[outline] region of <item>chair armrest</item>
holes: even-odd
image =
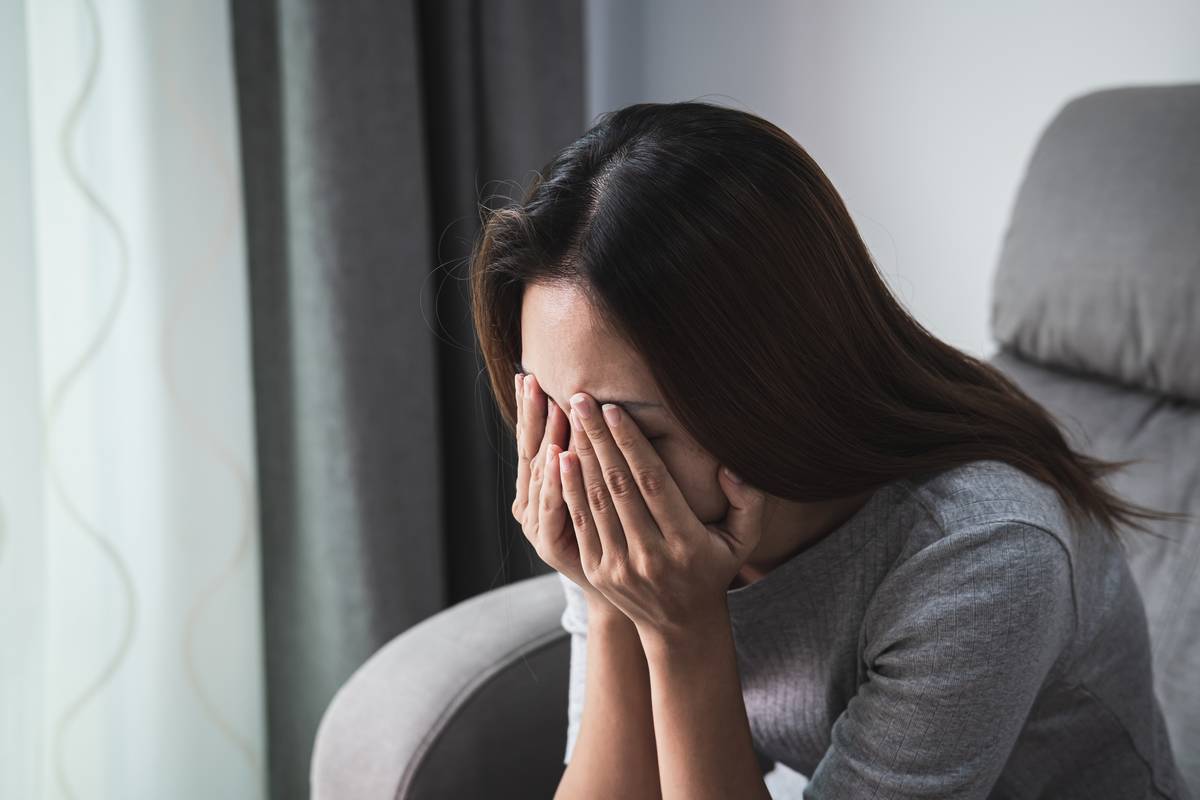
[[[566,602],[555,573],[548,573],[478,595],[429,617],[393,639],[367,660],[335,695],[318,726],[310,768],[313,800],[416,800],[451,797],[551,797],[563,771],[562,754],[565,747],[570,640],[560,621]]]

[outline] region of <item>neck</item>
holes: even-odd
[[[746,561],[739,574],[747,582],[751,582],[811,546],[836,530],[865,504],[875,491],[869,490],[859,494],[827,501],[799,503],[768,495],[764,512],[763,530],[759,545]]]

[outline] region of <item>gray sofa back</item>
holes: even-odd
[[[1200,520],[1200,84],[1104,89],[1066,103],[1041,136],[1021,184],[994,277],[991,327],[1001,351],[990,361],[1054,414],[1076,448],[1105,459],[1144,459],[1109,478],[1111,486],[1134,503],[1195,515],[1191,521],[1150,524],[1161,539],[1130,532],[1127,556],[1145,602],[1153,651],[1155,682],[1182,775],[1194,793],[1200,794]]]

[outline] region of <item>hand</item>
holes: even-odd
[[[594,607],[611,607],[609,601],[589,583],[581,567],[578,545],[562,495],[558,469],[558,454],[568,441],[570,430],[566,416],[540,389],[534,376],[517,373],[515,377],[517,420],[516,436],[518,455],[516,494],[512,508],[513,517],[522,524],[523,532],[543,561],[581,587],[587,596],[589,611]]]
[[[571,424],[574,430],[575,452],[561,454],[561,483],[578,541],[581,566],[586,579],[633,621],[640,631],[669,638],[683,633],[724,608],[726,589],[761,538],[764,494],[730,478],[722,467],[718,480],[731,505],[722,522],[708,525],[697,519],[670,473],[631,417],[617,406],[606,404],[602,412],[591,397],[581,392],[572,398]]]

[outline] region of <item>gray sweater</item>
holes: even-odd
[[[885,485],[837,529],[754,582],[726,592],[743,692],[754,744],[773,798],[813,800],[928,798],[1129,800],[1147,798],[1192,799],[1175,767],[1165,722],[1154,692],[1145,608],[1119,546],[1100,530],[1073,530],[1054,489],[1004,462],[985,460],[950,469],[923,480],[904,479]],[[560,575],[568,601],[560,622],[572,636],[568,731],[564,762],[570,761],[583,709],[587,640],[586,603],[579,587]]]

